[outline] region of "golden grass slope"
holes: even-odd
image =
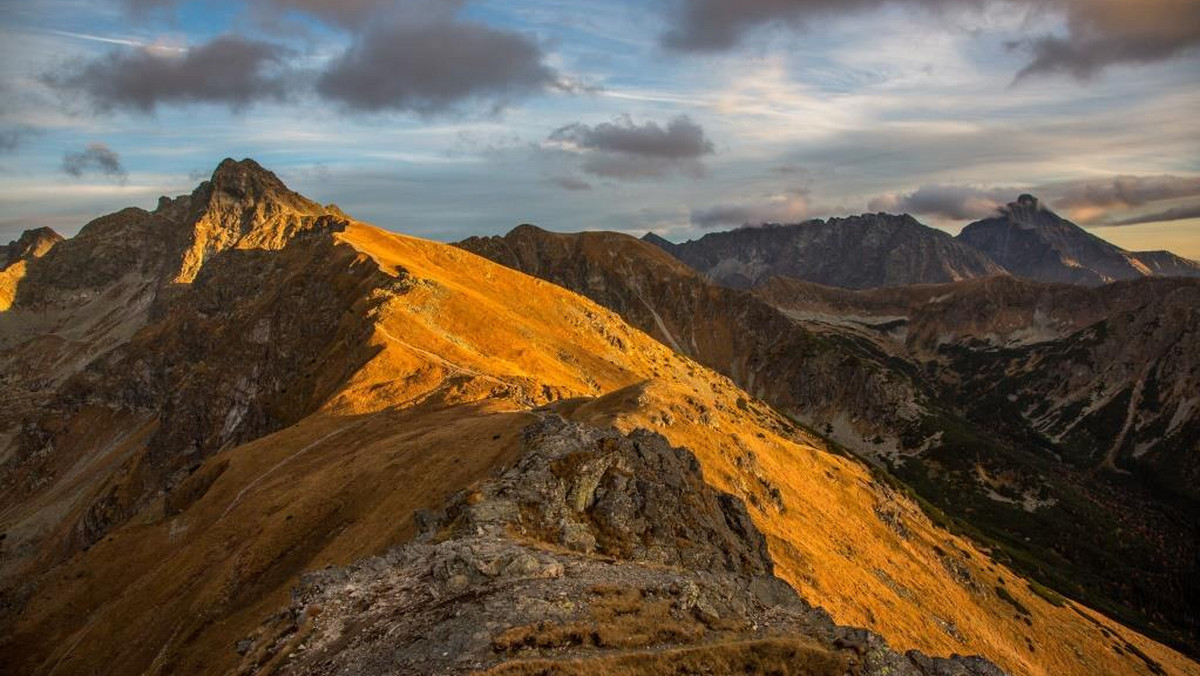
[[[1016,674],[1150,674],[1149,659],[1169,673],[1200,673],[1198,665],[1083,608],[1053,606],[971,544],[934,527],[911,501],[874,479],[865,465],[833,454],[720,376],[676,354],[584,298],[454,248],[357,224],[333,236],[369,257],[386,272],[407,271],[412,287],[380,304],[369,341],[379,351],[316,413],[281,431],[211,457],[163,502],[146,510],[85,552],[40,575],[34,596],[0,643],[0,662],[16,673],[225,673],[238,663],[235,644],[286,604],[290,588],[303,572],[372,555],[413,535],[413,512],[434,506],[514,459],[529,408],[549,404],[565,415],[588,422],[653,429],[695,453],[712,485],[745,498],[783,576],[811,603],[827,608],[837,622],[872,628],[899,650],[918,648],[930,654],[981,654]]]

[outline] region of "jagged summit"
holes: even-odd
[[[274,174],[251,159],[239,160],[225,159],[209,178],[187,195],[161,198],[153,212],[131,207],[90,221],[76,236],[61,243],[31,274],[26,294],[45,301],[45,285],[60,289],[97,288],[135,270],[146,284],[153,286],[192,282],[207,260],[217,253],[231,249],[279,250],[300,235],[342,230],[349,219],[336,208],[326,208],[292,191]]]
[[[668,247],[658,240],[648,240],[719,283],[736,288],[753,287],[773,276],[786,276],[832,286],[856,289],[922,283],[939,283],[1004,273],[1003,269],[981,253],[956,241],[947,233],[922,225],[911,216],[878,213],[823,220],[816,219],[795,224],[746,227],[724,232],[710,233],[699,239]]]
[[[1157,252],[1129,252],[1094,235],[1054,212],[1033,195],[1024,194],[991,217],[968,225],[958,236],[958,240],[983,252],[1014,274],[1039,281],[1093,285],[1148,276],[1200,276],[1200,267],[1194,262],[1174,255]]]
[[[191,281],[210,254],[229,248],[256,249],[279,249],[296,236],[306,232],[337,229],[344,226],[345,219],[340,212],[331,211],[289,189],[276,175],[249,158],[239,161],[227,159],[220,163],[209,181],[202,183],[190,196],[160,203],[156,214],[177,222],[185,228],[185,250],[177,281]]]
[[[252,159],[235,160],[228,158],[219,163],[208,184],[212,199],[245,202],[274,201],[283,203],[296,210],[316,213],[325,211],[323,207],[291,190],[276,174],[266,169]],[[202,184],[198,191],[204,191],[206,186]]]
[[[161,196],[154,213],[170,220],[181,222],[196,221],[209,211],[230,211],[235,209],[276,210],[289,210],[303,214],[318,215],[333,213],[344,216],[335,206],[325,207],[293,191],[274,173],[266,169],[252,159],[236,160],[227,157],[216,168],[209,179],[202,182],[189,194],[173,197]]]
[[[641,239],[646,242],[655,246],[668,252],[672,252],[676,244],[653,232],[647,232]]]

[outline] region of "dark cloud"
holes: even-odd
[[[62,161],[62,170],[69,175],[78,178],[90,173],[94,173],[124,181],[127,176],[127,172],[122,164],[119,155],[105,144],[96,142],[77,152],[69,152],[64,155]]]
[[[563,127],[552,133],[551,140],[568,141],[581,148],[598,151],[652,157],[676,160],[697,158],[713,152],[713,144],[706,138],[703,128],[684,115],[672,119],[664,128],[652,120],[638,126],[627,115],[613,122],[590,126],[578,123]]]
[[[1017,80],[1034,75],[1063,73],[1082,79],[1090,78],[1105,67],[1121,63],[1147,63],[1165,60],[1200,47],[1200,2],[1193,0],[1057,0],[1065,7],[1068,29],[1066,35],[1049,35],[1026,40],[1015,46],[1029,50],[1033,60],[1018,73]]]
[[[603,123],[593,126],[577,123],[559,128],[550,134],[548,141],[560,144],[582,157],[581,168],[588,173],[609,178],[626,179],[661,177],[674,173],[695,177],[705,176],[706,170],[701,158],[714,152],[714,147],[701,126],[686,116],[679,116],[669,121],[664,128],[652,120],[638,126],[628,115],[609,123]]]
[[[686,51],[714,51],[730,49],[741,43],[748,33],[758,28],[770,25],[798,27],[822,18],[875,9],[889,3],[889,0],[740,0],[733,2],[726,0],[676,0],[672,5],[673,9],[671,18],[673,25],[662,37],[662,44],[671,49]],[[925,6],[954,6],[981,3],[975,0],[891,0],[891,4],[905,4]]]
[[[225,104],[238,108],[266,99],[283,99],[287,92],[283,61],[288,51],[277,45],[229,35],[219,37],[205,44],[180,52],[149,47],[133,50],[123,49],[46,76],[48,82],[62,90],[84,93],[100,110],[127,109],[152,112],[160,105],[199,103]]]
[[[904,213],[937,216],[955,220],[979,219],[991,215],[1018,193],[1017,189],[983,189],[971,186],[945,185],[925,185],[910,193],[893,193],[871,199],[867,207],[872,211],[894,213]]]
[[[354,110],[371,112],[388,111],[410,111],[428,115],[452,110],[464,102],[485,103],[496,111],[515,98],[527,96],[554,86],[558,80],[557,72],[543,63],[544,54],[538,45],[520,34],[462,21],[439,20],[430,23],[389,22],[369,29],[321,75],[317,83],[317,92]]]
[[[1175,221],[1189,219],[1200,219],[1200,204],[1195,204],[1174,208],[1110,222],[1104,222],[1093,224],[1097,226],[1126,226],[1143,224]]]
[[[671,49],[686,51],[706,51],[727,50],[741,44],[752,30],[772,25],[803,27],[827,17],[866,12],[886,5],[905,6],[919,10],[977,9],[992,5],[1030,11],[1032,16],[1050,15],[1066,17],[1066,34],[1033,36],[1010,44],[1011,48],[1029,51],[1031,61],[1018,73],[1017,80],[1033,75],[1064,73],[1084,79],[1113,64],[1154,62],[1177,56],[1200,46],[1200,3],[1195,0],[739,0],[675,0],[670,16],[672,27],[662,37],[662,44]]]
[[[592,188],[591,184],[583,180],[573,177],[555,177],[549,181],[559,187],[565,190],[572,191],[586,191]]]

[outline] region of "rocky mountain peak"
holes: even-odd
[[[985,253],[1014,274],[1043,282],[1083,284],[1095,286],[1113,281],[1150,276],[1200,276],[1200,268],[1195,263],[1171,254],[1129,252],[1100,238],[1048,208],[1035,195],[1023,194],[1016,201],[1000,209],[996,215],[968,225],[958,236],[959,240]]]
[[[231,211],[250,209],[265,211],[286,209],[303,214],[317,215],[326,213],[325,208],[293,191],[274,173],[264,168],[252,159],[235,160],[228,158],[220,163],[209,180],[201,183],[190,195],[187,203],[198,212],[209,211]]]
[[[193,279],[206,258],[217,251],[234,248],[279,249],[299,234],[316,230],[326,231],[340,229],[348,219],[336,208],[329,209],[293,191],[275,174],[251,159],[235,160],[228,158],[220,163],[209,180],[202,183],[189,195],[173,198],[161,198],[155,214],[180,225],[184,251],[184,261],[176,281],[186,282]]]
[[[1000,215],[1019,227],[1026,229],[1053,227],[1061,228],[1065,224],[1071,227],[1076,227],[1050,210],[1035,196],[1030,194],[1022,194],[1016,200],[999,209]]]
[[[55,245],[64,238],[52,229],[47,227],[25,230],[19,238],[0,248],[0,270],[6,269],[18,261],[41,257]]]
[[[649,232],[640,239],[648,243],[670,252],[675,247],[674,243],[653,232]]]
[[[0,266],[11,267],[11,262],[50,252],[22,276],[19,294],[16,281],[6,281],[4,296],[17,305],[86,299],[82,289],[101,289],[123,278],[154,299],[157,289],[174,284],[192,283],[208,260],[227,250],[280,250],[296,238],[343,230],[351,220],[335,207],[327,208],[290,190],[279,177],[252,160],[225,160],[189,194],[161,198],[153,212],[132,207],[97,218],[85,225],[75,237],[65,240],[47,229],[28,232],[18,241],[0,249]]]
[[[289,197],[301,197],[290,190],[277,175],[263,167],[250,158],[239,161],[227,157],[216,168],[209,182],[213,189],[214,194],[229,198],[249,200],[274,199]]]
[[[522,223],[511,230],[510,233],[518,237],[533,236],[538,236],[546,234],[550,232],[538,226],[528,223]]]

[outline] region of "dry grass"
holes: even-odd
[[[543,650],[584,647],[597,648],[635,649],[664,644],[692,643],[701,639],[710,627],[691,616],[679,617],[672,599],[653,596],[640,589],[604,586],[593,588],[588,603],[588,617],[583,620],[562,623],[542,622],[510,628],[493,637],[492,645],[497,652],[512,653],[527,649]]]
[[[632,676],[644,674],[678,675],[769,674],[776,676],[841,676],[847,673],[848,666],[844,657],[803,640],[781,639],[720,643],[674,649],[602,655],[588,659],[564,660],[533,659],[508,662],[484,672],[487,676]]]

